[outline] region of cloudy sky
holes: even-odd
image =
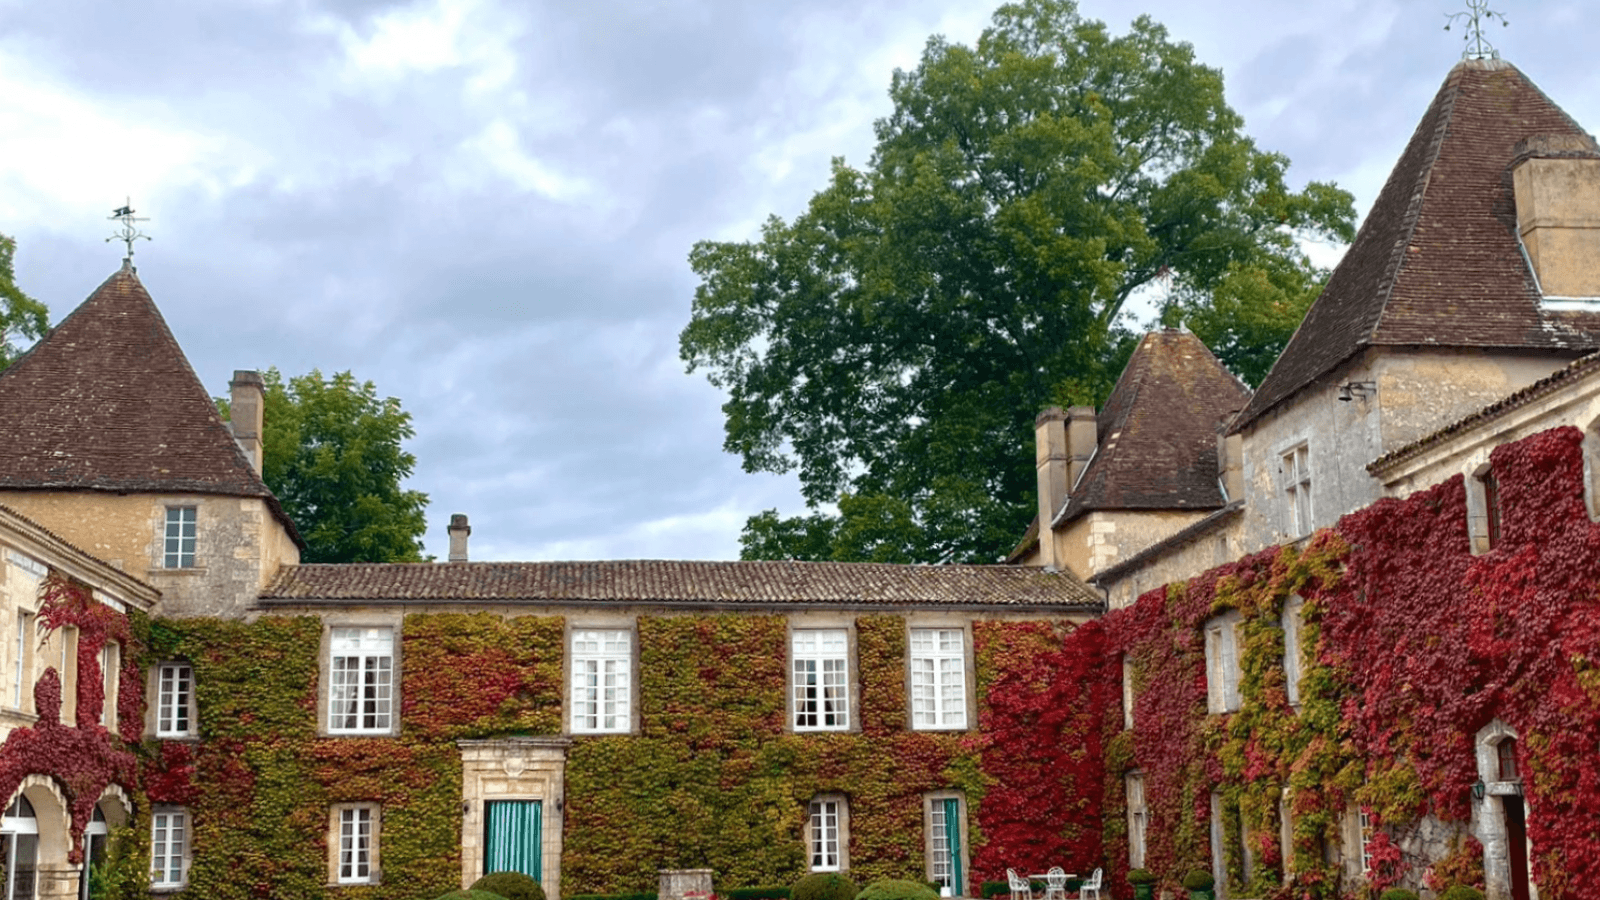
[[[676,348],[696,283],[685,258],[696,239],[750,239],[767,215],[793,216],[824,183],[830,156],[865,164],[893,69],[913,67],[929,34],[972,42],[993,8],[976,0],[158,0],[0,0],[0,231],[18,239],[17,281],[61,318],[120,264],[107,214],[130,196],[154,240],[137,246],[138,269],[208,389],[222,395],[233,369],[277,367],[287,374],[350,369],[413,412],[418,466],[410,485],[430,494],[428,550],[442,556],[449,513],[471,515],[473,559],[736,558],[744,518],[765,508],[802,512],[794,480],[746,473],[722,449],[721,395],[680,363]],[[1441,30],[1455,0],[1286,3],[1281,0],[1081,0],[1082,11],[1121,32],[1136,14],[1149,13],[1226,74],[1229,98],[1260,145],[1289,155],[1293,180],[1330,179],[1353,191],[1362,214],[1461,48],[1460,32]],[[1600,68],[1592,63],[1600,10],[1593,2],[1501,1],[1511,27],[1491,30],[1496,46],[1590,130],[1600,127]]]

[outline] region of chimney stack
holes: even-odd
[[[263,466],[262,435],[264,420],[264,381],[258,372],[251,370],[236,370],[230,383],[230,416],[233,436],[250,461],[257,475],[261,475]]]
[[[1048,568],[1060,568],[1051,522],[1065,500],[1069,486],[1067,441],[1065,422],[1068,415],[1058,407],[1049,407],[1036,418],[1036,449],[1038,524],[1038,539],[1042,565]]]
[[[1526,138],[1516,146],[1512,178],[1519,234],[1545,297],[1580,298],[1600,296],[1600,149],[1591,137],[1574,135],[1543,135]]]
[[[1067,488],[1069,494],[1078,481],[1095,453],[1098,443],[1098,422],[1094,408],[1089,406],[1074,406],[1068,412],[1067,442],[1070,459]]]
[[[453,563],[468,562],[468,537],[471,531],[466,514],[451,514],[449,529],[449,551],[448,562]]]

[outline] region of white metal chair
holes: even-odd
[[[1008,868],[1006,872],[1010,893],[1011,900],[1033,900],[1033,896],[1031,883],[1027,878],[1019,876],[1014,869]]]
[[[1091,897],[1095,900],[1101,900],[1101,893],[1103,877],[1103,872],[1102,868],[1096,868],[1091,876],[1080,885],[1078,895],[1078,900],[1087,900]]]
[[[1067,900],[1066,887],[1066,872],[1059,866],[1052,866],[1046,874],[1046,888],[1044,900]]]

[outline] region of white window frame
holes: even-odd
[[[1312,482],[1312,472],[1309,462],[1308,442],[1301,442],[1280,454],[1280,471],[1282,475],[1286,507],[1285,511],[1289,532],[1292,537],[1300,537],[1311,533],[1313,517],[1311,488]]]
[[[1354,826],[1354,835],[1358,843],[1358,850],[1360,865],[1360,873],[1363,878],[1370,878],[1372,871],[1372,857],[1369,846],[1375,832],[1373,825],[1373,817],[1369,809],[1364,806],[1357,805],[1355,809]]]
[[[156,686],[155,735],[159,738],[185,738],[195,735],[194,708],[194,685],[193,668],[188,662],[162,662],[155,667]]]
[[[197,506],[192,505],[166,506],[163,547],[163,569],[188,569],[197,567]]]
[[[849,631],[845,628],[797,629],[791,632],[791,723],[796,732],[829,731],[848,731],[851,726],[851,683],[849,659]]]
[[[1240,688],[1239,615],[1235,610],[1206,621],[1204,628],[1205,660],[1206,664],[1208,713],[1215,714],[1237,711],[1241,704]]]
[[[330,810],[330,883],[342,885],[359,884],[375,884],[381,880],[378,854],[382,812],[376,803],[336,804]]]
[[[1283,668],[1287,701],[1292,707],[1300,706],[1300,681],[1303,675],[1304,661],[1301,644],[1303,625],[1303,599],[1298,595],[1291,595],[1284,606],[1281,617],[1281,625],[1284,637],[1284,647]]]
[[[1144,868],[1146,855],[1147,841],[1148,811],[1144,788],[1144,777],[1142,772],[1134,771],[1125,775],[1125,786],[1129,832],[1129,868]]]
[[[967,809],[964,796],[956,792],[943,791],[924,795],[926,877],[929,882],[942,883],[939,879],[953,880],[951,869],[954,862],[959,861],[964,880],[970,879],[970,835],[967,825]],[[962,840],[959,855],[950,852],[944,826],[944,801],[951,799],[957,800],[958,818],[958,830]],[[964,885],[951,885],[952,893],[959,896],[964,893]]]
[[[103,689],[103,695],[100,724],[109,730],[115,731],[118,723],[117,710],[121,652],[120,645],[114,641],[107,640],[101,647],[100,661]]]
[[[10,898],[18,893],[17,876],[19,869],[26,868],[32,872],[32,882],[26,886],[30,896],[38,897],[43,874],[40,864],[40,833],[36,812],[23,794],[19,791],[0,815],[0,897]],[[26,867],[18,864],[18,857],[25,852],[31,852],[31,859]]]
[[[334,626],[329,631],[330,642],[327,729],[330,734],[388,734],[394,732],[396,684],[395,629],[391,627]]]
[[[151,837],[151,888],[155,890],[171,890],[183,888],[187,883],[191,828],[188,811],[182,808],[170,807],[158,807],[152,812]]]
[[[33,642],[29,638],[35,629],[35,620],[33,612],[19,608],[15,614],[15,641],[12,649],[15,654],[12,697],[14,708],[20,711],[27,711],[31,699],[32,677],[32,658]]]
[[[625,629],[573,629],[570,639],[571,704],[570,723],[572,733],[626,733],[632,731],[632,687],[633,645],[632,632]]]
[[[843,872],[847,867],[848,829],[848,805],[845,796],[833,794],[814,797],[808,807],[805,836],[809,872]]]
[[[967,642],[964,628],[911,628],[909,636],[910,693],[912,709],[912,726],[914,730],[964,730],[968,727],[967,694]]]

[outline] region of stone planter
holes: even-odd
[[[1155,892],[1155,885],[1150,883],[1140,883],[1132,885],[1134,900],[1154,900]]]

